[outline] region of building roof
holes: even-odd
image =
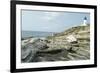
[[[87,20],[87,17],[84,17],[84,20]]]

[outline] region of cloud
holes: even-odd
[[[44,12],[44,14],[42,18],[43,19],[48,20],[52,20],[56,18],[61,15],[61,13],[55,12]]]

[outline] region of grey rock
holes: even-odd
[[[43,42],[37,41],[34,43],[29,43],[24,46],[25,47],[21,49],[21,58],[22,62],[28,62],[35,61],[35,58],[38,51],[43,50],[49,47]]]

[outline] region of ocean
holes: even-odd
[[[21,36],[22,38],[33,37],[39,37],[37,38],[42,37],[52,36],[53,32],[47,32],[35,31],[23,31],[21,32]]]

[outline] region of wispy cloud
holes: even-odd
[[[61,13],[53,12],[44,12],[44,14],[42,18],[43,19],[48,20],[52,20],[56,18],[61,15]]]

